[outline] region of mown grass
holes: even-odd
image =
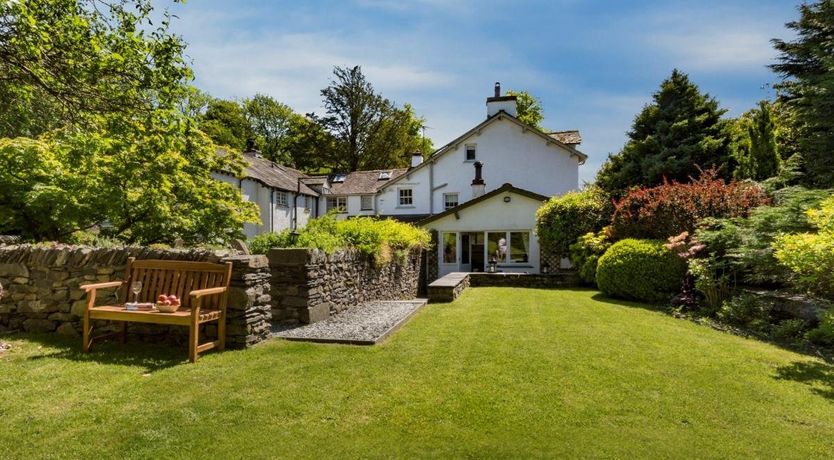
[[[827,363],[764,343],[726,334],[634,305],[609,300],[590,290],[527,290],[503,288],[471,288],[456,303],[429,305],[385,344],[373,348],[271,341],[248,350],[206,354],[196,365],[184,364],[185,349],[170,350],[133,341],[126,346],[105,344],[89,355],[78,354],[79,342],[21,335],[2,338],[14,347],[0,356],[0,455],[4,458],[115,458],[436,457],[574,457],[825,458],[834,453],[834,371]]]

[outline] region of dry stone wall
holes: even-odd
[[[233,269],[227,314],[227,345],[241,347],[250,345],[269,337],[271,328],[270,269],[266,256],[237,255],[227,251],[189,250],[169,250],[134,247],[120,248],[95,248],[61,245],[50,246],[21,245],[17,246],[0,246],[0,283],[6,290],[0,301],[0,332],[19,330],[30,332],[55,333],[71,336],[79,336],[81,316],[86,305],[84,291],[79,288],[82,284],[123,279],[128,258],[219,262],[232,261]],[[184,328],[137,325],[130,329],[147,339],[184,337]],[[102,303],[114,302],[117,298],[115,291],[101,290],[97,300]],[[216,335],[216,326],[208,325],[205,331],[209,336]]]
[[[274,320],[282,322],[297,322],[310,323],[322,320],[346,308],[377,300],[402,300],[417,298],[419,279],[423,269],[421,253],[418,249],[384,264],[377,264],[374,258],[353,250],[347,250],[328,255],[321,251],[308,249],[272,249],[268,254],[272,275],[272,311]]]

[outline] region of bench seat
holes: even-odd
[[[113,281],[81,285],[87,294],[87,303],[82,320],[82,344],[84,352],[89,352],[95,340],[115,335],[111,333],[93,337],[93,320],[121,322],[121,337],[124,342],[127,337],[127,324],[131,322],[181,326],[189,327],[189,361],[196,362],[199,353],[214,348],[221,350],[225,349],[226,312],[232,269],[232,262],[216,263],[169,260],[138,260],[129,257],[124,281]],[[145,303],[152,303],[162,295],[176,295],[182,303],[177,312],[169,313],[147,310],[125,310],[124,305],[128,298],[128,292],[135,281],[140,288],[134,300]],[[119,296],[121,304],[96,306],[96,290],[120,288]],[[217,321],[217,340],[201,344],[199,338],[201,324]]]
[[[190,324],[191,320],[191,310],[187,308],[181,308],[172,313],[164,313],[156,311],[133,311],[125,310],[122,305],[108,305],[96,307],[90,310],[90,319],[137,322],[163,324],[182,325],[186,326]],[[209,310],[201,309],[197,319],[199,323],[218,320],[221,314],[221,310]]]

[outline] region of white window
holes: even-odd
[[[304,205],[304,212],[308,214],[312,212],[313,205],[313,201],[314,201],[313,197],[307,196],[305,196]]]
[[[340,213],[347,213],[347,198],[342,196],[338,197],[327,197],[327,210],[330,211],[335,209]]]
[[[476,145],[474,144],[468,144],[465,146],[466,152],[465,157],[466,161],[472,161],[476,160]]]
[[[399,190],[399,206],[413,206],[413,194],[411,188],[403,188]]]
[[[443,233],[443,264],[453,264],[457,263],[457,233]]]
[[[458,206],[459,202],[459,193],[443,193],[444,201],[444,209],[448,210],[449,209]]]
[[[278,191],[276,192],[275,193],[275,204],[280,207],[288,207],[288,193],[284,191]]]
[[[379,174],[378,179],[381,180],[389,180],[391,177],[391,171],[381,171]]]
[[[344,174],[337,174],[333,176],[332,181],[334,183],[342,183],[345,181],[346,177],[346,175]]]
[[[487,232],[487,250],[488,260],[495,259],[498,264],[504,263],[523,264],[529,263],[530,253],[530,232]]]
[[[369,211],[373,210],[373,195],[362,195],[361,198],[361,204],[360,209],[363,211]]]

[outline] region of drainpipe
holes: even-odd
[[[293,220],[293,231],[297,231],[297,225],[298,209],[297,211],[298,204],[298,200],[300,193],[301,177],[297,177],[297,190],[293,200],[293,209],[292,213],[293,217],[292,222]]]
[[[269,232],[273,232],[274,230],[274,195],[275,191],[274,190],[270,188],[270,202],[269,225]]]
[[[434,162],[430,160],[429,165],[429,214],[432,215],[434,214],[433,209],[433,193],[434,195],[433,166]]]

